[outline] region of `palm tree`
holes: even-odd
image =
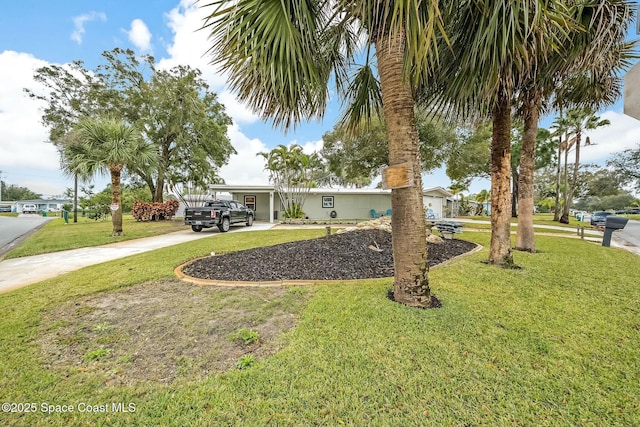
[[[267,153],[257,153],[265,158],[266,162],[265,169],[269,172],[270,180],[274,185],[284,207],[285,211],[284,215],[288,218],[300,218],[304,215],[303,206],[310,189],[316,185],[314,179],[324,167],[316,153],[309,155],[303,152],[303,148],[295,143],[290,148],[281,144]]]
[[[562,215],[559,222],[568,224],[569,220],[569,210],[571,202],[575,193],[578,181],[580,156],[580,150],[583,132],[589,130],[593,130],[610,124],[610,120],[602,119],[594,113],[593,109],[587,107],[582,108],[577,108],[570,110],[567,114],[566,118],[569,134],[573,135],[572,141],[575,143],[575,159],[571,184],[566,192]],[[587,144],[591,143],[588,137],[587,138]]]
[[[524,124],[518,183],[518,203],[519,209],[516,248],[523,251],[535,252],[535,244],[533,226],[533,180],[535,169],[536,140],[540,113],[554,92],[563,95],[557,101],[562,116],[562,105],[568,101],[589,105],[606,105],[614,102],[620,94],[620,84],[619,71],[626,66],[636,43],[624,41],[633,15],[630,3],[623,1],[615,0],[601,2],[591,5],[574,6],[570,11],[577,25],[571,26],[561,31],[567,31],[571,42],[564,43],[561,49],[551,51],[547,58],[541,58],[538,65],[526,80],[520,93],[520,111]],[[572,92],[570,99],[565,99],[567,88],[571,88]],[[560,213],[556,207],[556,217]]]
[[[154,164],[157,154],[154,148],[143,140],[135,128],[118,119],[109,118],[83,119],[75,129],[76,137],[73,142],[65,146],[65,155],[69,163],[69,170],[81,176],[92,176],[98,173],[109,172],[111,179],[112,205],[112,221],[113,227],[112,236],[119,236],[123,235],[122,218],[121,187],[121,174],[123,169],[133,167],[140,164]]]
[[[479,205],[477,210],[476,211],[476,215],[484,215],[484,204],[492,199],[489,191],[485,189],[483,189],[475,195],[475,200]]]
[[[491,117],[493,124],[491,151],[491,217],[492,229],[489,256],[489,264],[511,265],[513,261],[510,236],[511,200],[511,114],[515,99],[535,73],[539,64],[547,60],[551,52],[560,48],[567,39],[566,27],[573,24],[571,18],[566,12],[563,2],[558,1],[536,0],[517,2],[509,0],[449,2],[453,9],[450,36],[451,49],[442,49],[449,56],[441,61],[443,67],[436,70],[443,91],[438,104],[458,117],[476,119]]]
[[[439,35],[443,34],[443,22],[436,0],[427,1],[307,0],[214,0],[206,6],[214,8],[204,26],[211,33],[213,58],[230,77],[230,84],[240,98],[277,126],[288,128],[308,119],[322,117],[327,103],[329,79],[333,76],[338,94],[348,105],[342,121],[354,130],[374,117],[383,117],[387,125],[390,167],[403,167],[410,178],[408,187],[392,189],[392,220],[395,275],[394,280],[394,299],[409,306],[429,307],[434,303],[429,286],[425,227],[423,212],[421,170],[418,152],[418,136],[414,111],[414,89],[427,81],[438,52],[434,49]],[[363,58],[364,65],[354,66],[359,58]],[[357,46],[364,40],[364,46]]]

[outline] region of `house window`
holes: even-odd
[[[322,208],[334,208],[334,196],[322,196]]]
[[[245,195],[244,198],[244,203],[246,207],[255,211],[256,209],[256,196],[252,195]]]

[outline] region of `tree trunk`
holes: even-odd
[[[554,213],[554,217],[553,221],[560,221],[560,198],[561,176],[561,168],[562,162],[561,158],[562,152],[562,136],[560,133],[558,144],[558,157],[557,164],[556,187],[555,202]]]
[[[566,210],[567,214],[567,220],[569,213],[569,209],[572,203],[573,199],[575,195],[578,184],[579,172],[580,153],[581,141],[581,129],[577,129],[575,139],[576,137],[575,146],[575,160],[573,173],[573,177],[569,194],[569,203],[565,210]]]
[[[171,151],[169,147],[171,138],[169,138],[163,142],[161,146],[160,161],[158,169],[158,174],[155,188],[155,192],[153,194],[153,201],[155,202],[162,203],[163,201],[165,180],[166,180],[166,174],[168,170],[170,162]]]
[[[557,164],[556,187],[554,217],[553,221],[560,221],[560,198],[561,176],[561,171],[562,139],[562,130],[559,125],[558,132],[558,153]],[[563,119],[563,109],[560,105],[559,114],[559,123],[561,123]]]
[[[73,211],[73,222],[76,223],[78,222],[78,174],[74,172],[74,190]]]
[[[392,189],[392,238],[394,265],[394,299],[406,305],[416,307],[430,307],[434,301],[431,295],[428,276],[426,229],[422,196],[421,165],[419,158],[419,144],[414,112],[414,101],[411,88],[403,78],[404,58],[404,32],[399,32],[392,40],[388,34],[382,34],[376,42],[376,50],[383,102],[384,114],[388,130],[389,152],[389,166],[407,163],[412,166],[411,186],[406,188]]]
[[[492,228],[490,246],[489,263],[497,265],[513,265],[513,259],[511,251],[510,228],[510,217],[511,211],[510,201],[511,197],[510,180],[511,165],[510,158],[511,154],[510,139],[511,124],[510,115],[510,100],[501,92],[492,114],[493,126],[493,131],[491,149],[491,224]]]
[[[517,168],[512,167],[511,176],[512,189],[511,200],[511,218],[517,218],[519,209],[518,201],[519,191],[519,174]]]
[[[163,200],[164,178],[164,176],[160,176],[160,172],[156,183],[155,190],[153,194],[153,202],[163,203]]]
[[[564,174],[563,178],[564,182],[564,189],[562,209],[562,214],[559,220],[560,223],[568,224],[569,222],[568,216],[569,208],[569,192],[568,169],[568,159],[569,147],[569,138],[567,134],[566,142],[564,158]]]
[[[113,227],[112,236],[123,236],[122,215],[121,192],[121,186],[120,179],[122,166],[110,166],[111,179],[112,205],[116,205],[118,206],[117,210],[111,210],[112,218],[112,223]]]
[[[539,110],[539,103],[535,97],[528,105],[524,115],[524,129],[522,139],[522,149],[520,159],[520,168],[518,187],[518,204],[519,208],[518,223],[516,242],[516,249],[529,252],[535,252],[535,242],[533,222],[534,199],[534,181],[536,140],[538,128]]]

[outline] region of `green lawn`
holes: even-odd
[[[640,266],[636,254],[583,241],[542,235],[536,239],[540,254],[514,253],[515,260],[522,270],[505,270],[482,263],[488,256],[489,233],[464,232],[463,237],[485,245],[484,250],[430,271],[432,289],[445,305],[439,310],[414,310],[389,301],[385,295],[392,282],[388,279],[314,286],[296,327],[283,338],[285,345],[276,355],[261,359],[249,369],[182,378],[171,384],[152,382],[126,386],[110,384],[109,377],[95,372],[92,360],[63,369],[47,369],[38,341],[47,313],[64,303],[89,295],[117,291],[173,278],[173,267],[192,257],[323,235],[324,229],[310,230],[278,230],[227,234],[192,242],[90,267],[0,296],[0,401],[5,402],[32,402],[59,405],[135,403],[134,413],[0,413],[0,424],[24,426],[104,425],[121,426],[166,425],[395,425],[640,426]],[[246,289],[228,290],[236,296],[229,302],[242,311]]]
[[[97,221],[79,217],[79,223],[73,223],[71,219],[69,223],[65,223],[61,217],[51,220],[42,228],[32,235],[21,245],[7,254],[6,259],[38,254],[99,245],[140,238],[153,236],[186,229],[182,220],[172,220],[149,222],[138,222],[129,215],[124,215],[123,222],[124,235],[117,237],[110,236],[113,228],[111,219]]]

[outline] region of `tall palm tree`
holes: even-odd
[[[566,41],[566,27],[573,24],[563,2],[550,0],[513,1],[508,0],[450,2],[453,18],[449,32],[451,48],[442,50],[449,57],[441,60],[442,67],[436,70],[443,92],[438,105],[447,108],[455,115],[473,119],[491,117],[493,124],[491,151],[491,218],[492,228],[489,256],[489,264],[511,265],[513,261],[510,236],[511,200],[511,116],[516,96],[535,73],[536,68]]]
[[[537,66],[524,82],[519,99],[519,112],[523,119],[524,125],[518,182],[518,203],[519,209],[516,248],[523,251],[535,252],[535,244],[533,226],[533,180],[535,168],[536,139],[540,114],[547,102],[555,92],[565,94],[556,102],[560,107],[568,102],[601,106],[613,103],[620,94],[620,82],[619,71],[628,65],[635,43],[624,41],[633,16],[631,4],[624,0],[606,0],[590,4],[573,5],[569,12],[576,24],[560,30],[569,35],[570,41],[563,44],[560,49],[551,51],[547,57],[539,61]],[[567,88],[572,86],[572,96],[565,100]],[[557,208],[556,215],[560,215]]]
[[[157,154],[153,146],[145,142],[140,136],[136,129],[121,120],[110,118],[99,118],[95,119],[83,119],[75,129],[76,137],[73,142],[65,146],[65,155],[69,162],[69,170],[82,176],[92,176],[98,173],[109,172],[111,179],[112,205],[112,236],[119,236],[123,234],[122,219],[121,187],[121,174],[123,169],[133,167],[141,164],[154,164]]]
[[[561,127],[561,123],[563,123],[563,118],[564,118],[562,109],[560,109],[558,117],[554,121],[552,126],[556,130],[552,133],[552,137],[554,136],[558,138],[557,147],[556,170],[555,197],[554,195],[554,217],[553,221],[559,221],[561,213],[559,208],[560,204],[561,169],[562,161],[561,162],[562,150],[562,140],[563,130]]]
[[[303,148],[296,144],[288,147],[281,144],[267,153],[262,152],[257,154],[265,158],[266,163],[265,168],[269,173],[270,180],[274,185],[280,197],[281,202],[285,210],[284,215],[288,218],[301,218],[304,214],[302,210],[307,196],[311,188],[315,187],[315,179],[325,167],[316,153],[310,154],[303,153]]]
[[[476,210],[476,215],[484,215],[485,210],[484,209],[484,204],[489,201],[490,201],[491,196],[489,191],[485,189],[483,189],[475,195],[474,200],[479,204],[477,209]]]
[[[394,299],[409,306],[429,307],[434,304],[429,285],[418,139],[414,109],[414,91],[417,86],[426,84],[438,53],[436,47],[438,37],[443,34],[443,22],[437,1],[406,0],[402,1],[380,0],[213,0],[206,7],[214,8],[204,26],[211,33],[213,58],[229,76],[229,82],[240,98],[276,126],[288,128],[311,118],[322,117],[327,104],[329,79],[333,76],[338,95],[348,104],[343,120],[352,130],[376,116],[383,117],[387,125],[389,152],[389,165],[403,167],[410,178],[408,187],[392,189],[392,216],[394,264]],[[361,57],[364,64],[356,67]]]
[[[606,119],[602,119],[594,113],[593,109],[587,107],[582,108],[576,108],[569,111],[566,117],[568,128],[568,133],[573,135],[572,141],[574,141],[575,149],[575,159],[573,167],[573,174],[570,186],[566,193],[565,202],[563,208],[563,212],[559,222],[565,223],[569,223],[569,209],[577,187],[579,171],[580,155],[580,149],[582,141],[582,136],[585,131],[590,130],[594,130],[600,127],[607,126],[611,123]]]

